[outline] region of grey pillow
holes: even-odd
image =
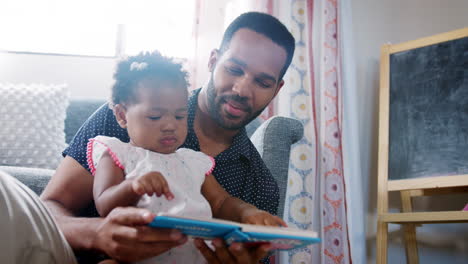
[[[283,217],[284,203],[287,186],[290,154],[291,149],[291,145],[300,140],[303,136],[303,126],[300,121],[292,118],[278,116],[274,116],[263,123],[254,133],[251,138],[251,140],[257,149],[268,168],[279,185],[280,193],[280,201],[278,211],[278,216]]]
[[[67,86],[64,84],[57,85],[53,84],[48,85],[42,84],[14,84],[8,83],[4,84],[0,83],[0,143],[0,164],[10,166],[21,166],[35,168],[40,168],[55,169],[62,160],[61,151],[66,147],[64,129],[65,112],[69,102],[69,92]]]
[[[0,171],[3,171],[12,176],[34,191],[38,195],[40,195],[55,171],[50,169],[30,168],[24,167],[4,166],[0,166]]]

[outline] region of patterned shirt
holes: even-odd
[[[276,215],[279,201],[279,189],[277,184],[252,143],[246,133],[245,129],[242,129],[234,138],[231,146],[219,154],[214,158],[216,163],[213,175],[224,189],[231,195],[264,210]],[[63,152],[63,156],[70,156],[80,163],[84,168],[90,171],[86,159],[87,143],[89,139],[101,135],[117,138],[124,142],[129,142],[129,137],[127,131],[119,126],[111,110],[106,103],[98,109],[82,126],[68,146]],[[199,89],[193,92],[188,101],[188,135],[182,147],[200,151],[198,139],[194,131],[193,126],[195,115],[197,108]],[[94,204],[90,204],[88,208],[82,212],[81,216],[98,216],[96,209]]]

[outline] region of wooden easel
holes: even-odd
[[[400,223],[403,227],[407,258],[408,263],[418,263],[418,254],[416,238],[416,226],[425,223],[447,223],[468,222],[468,211],[415,212],[412,207],[412,197],[462,192],[468,192],[468,174],[462,175],[444,176],[395,180],[389,180],[389,143],[390,89],[390,56],[395,53],[406,51],[439,43],[468,37],[468,27],[446,33],[433,36],[395,45],[384,45],[381,50],[380,81],[379,132],[378,183],[378,195],[377,254],[377,263],[383,264],[387,263],[388,223]],[[402,204],[402,213],[388,213],[388,196],[391,191],[400,192]]]

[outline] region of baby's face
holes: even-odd
[[[183,144],[187,135],[187,107],[188,93],[185,87],[171,87],[170,84],[158,83],[149,81],[145,82],[141,82],[139,87],[136,90],[135,98],[136,103],[126,105],[125,115],[126,119],[126,126],[130,139],[130,143],[135,146],[150,150],[155,152],[167,154],[175,152],[179,146]],[[151,87],[151,85],[156,85],[159,87]]]

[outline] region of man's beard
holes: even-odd
[[[244,127],[254,119],[260,115],[267,106],[256,112],[252,113],[252,108],[246,104],[247,98],[236,95],[225,95],[217,97],[217,96],[213,79],[213,74],[212,72],[207,88],[207,94],[208,108],[209,114],[215,121],[218,125],[224,129],[231,130],[238,130]],[[222,109],[222,104],[227,102],[227,100],[234,101],[246,107],[243,111],[247,112],[247,116],[243,120],[239,120],[238,124],[224,119],[221,113]]]

